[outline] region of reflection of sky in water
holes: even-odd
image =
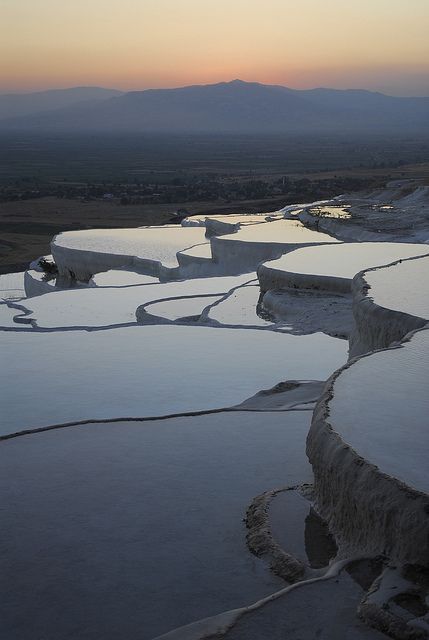
[[[329,235],[308,229],[301,222],[294,220],[279,220],[259,225],[250,225],[239,230],[237,233],[221,236],[220,240],[230,240],[248,242],[295,243],[323,243],[330,242],[335,243],[339,241]]]
[[[273,212],[272,214],[268,213],[252,214],[204,215],[191,216],[186,219],[195,223],[197,222],[204,224],[206,220],[213,221],[219,221],[223,223],[236,224],[238,223],[244,226],[263,223],[265,222],[267,217],[275,219],[281,219],[284,214]]]
[[[424,318],[429,320],[429,256],[414,260],[405,260],[397,265],[369,272],[365,275],[365,279],[371,287],[369,294],[379,306]],[[421,245],[421,254],[429,253],[429,245]]]
[[[257,286],[248,286],[242,287],[234,292],[224,301],[212,307],[209,313],[210,318],[222,324],[264,326],[271,326],[273,323],[258,316],[258,305],[260,298],[260,288]]]
[[[151,260],[157,260],[166,265],[177,266],[176,253],[181,250],[206,241],[204,227],[183,227],[175,225],[159,227],[128,229],[117,229],[111,230],[105,229],[70,232],[63,233],[57,236],[55,241],[56,245],[74,249],[121,255],[135,256]]]
[[[217,296],[215,297],[205,297],[183,298],[182,299],[156,302],[145,306],[145,310],[150,314],[171,320],[175,320],[180,318],[192,316],[192,317],[199,316],[205,307],[213,303],[222,296]]]
[[[38,327],[48,328],[69,327],[96,327],[122,324],[136,321],[136,308],[146,303],[171,297],[211,294],[224,294],[234,287],[246,282],[252,277],[248,274],[247,275],[218,277],[203,279],[199,278],[185,281],[160,283],[156,281],[136,286],[123,286],[79,287],[67,290],[58,291],[48,296],[38,296],[25,301],[26,308],[32,312],[30,317],[36,321]],[[113,282],[123,283],[122,272],[112,271],[108,280],[113,286]]]
[[[270,572],[268,564],[253,556],[246,547],[243,517],[253,497],[272,487],[312,481],[311,470],[305,455],[305,440],[312,412],[230,413],[180,418],[154,422],[106,424],[64,429],[1,443],[0,499],[7,508],[2,517],[2,580],[9,585],[2,596],[4,612],[2,619],[3,638],[26,640],[45,637],[54,638],[104,639],[133,638],[149,640],[161,633],[230,608],[246,605],[283,587],[285,583]]]
[[[269,267],[295,273],[313,274],[351,278],[361,270],[371,267],[386,264],[415,255],[421,255],[429,251],[424,245],[399,243],[342,243],[344,244],[328,245],[316,247],[308,247],[296,250],[277,259],[266,263]]]
[[[422,330],[401,348],[379,352],[358,361],[340,375],[335,382],[333,399],[330,403],[330,424],[359,454],[378,466],[382,471],[398,478],[420,490],[427,492],[429,488],[429,431],[427,423],[429,412],[428,377],[429,347],[429,330]]]
[[[320,568],[328,565],[330,559],[335,557],[337,549],[335,542],[330,534],[326,524],[314,510],[309,502],[297,491],[291,490],[278,493],[269,505],[269,521],[272,534],[275,540],[283,549],[287,549],[288,553],[314,568]]]
[[[83,419],[140,416],[156,416],[184,412],[205,410],[234,405],[286,379],[325,379],[346,360],[347,342],[320,334],[294,336],[254,329],[234,329],[188,326],[137,326],[95,331],[31,332],[0,332],[0,349],[7,366],[0,369],[0,387],[3,393],[2,405],[3,429],[10,431]]]

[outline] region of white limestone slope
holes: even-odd
[[[355,319],[355,327],[350,342],[351,355],[355,356],[376,349],[385,348],[394,342],[402,340],[408,332],[422,327],[429,322],[429,253],[424,256],[405,259],[384,267],[374,268],[358,273],[353,280],[353,311]]]
[[[94,230],[61,233],[52,242],[52,253],[57,264],[60,275],[72,277],[78,280],[87,281],[96,273],[113,269],[124,268],[168,280],[242,273],[252,271],[263,260],[277,257],[299,247],[315,244],[337,243],[336,238],[308,230],[299,221],[267,218],[262,217],[260,222],[241,227],[239,223],[235,225],[221,221],[212,221],[213,225],[227,225],[228,234],[219,236],[213,234],[223,231],[212,227],[209,245],[205,233],[205,226],[171,226],[132,229]]]
[[[284,218],[282,213],[275,213],[271,215],[267,214],[238,214],[205,216],[201,215],[193,216],[186,218],[181,222],[182,226],[201,226],[206,228],[206,237],[225,235],[233,233],[246,226],[265,223],[268,220]]]
[[[427,388],[429,353],[429,330],[424,329],[414,334],[404,345],[376,352],[352,361],[331,378],[316,408],[307,442],[307,451],[315,476],[315,496],[318,509],[347,552],[358,550],[370,554],[386,554],[391,560],[425,565],[429,565],[429,469],[427,462],[429,451],[429,432],[427,421],[429,410]]]
[[[346,359],[346,345],[342,341],[319,334],[303,337],[253,329],[246,330],[189,326],[131,326],[100,331],[0,332],[0,349],[7,366],[0,369],[0,387],[2,395],[2,434],[83,420],[157,416],[214,409],[237,404],[264,388],[271,388],[280,381],[290,379],[323,380]],[[260,366],[268,361],[270,366]]]
[[[195,530],[211,519],[205,511],[215,491],[222,515],[229,499],[234,500],[234,535],[245,537],[240,523],[245,510],[235,480],[260,491],[272,489],[258,485],[272,455],[284,456],[286,479],[291,466],[288,428],[296,422],[284,416],[284,434],[280,428],[282,411],[308,411],[321,391],[324,380],[346,361],[347,343],[314,331],[347,336],[350,325],[352,279],[354,275],[355,316],[360,334],[352,344],[359,353],[403,339],[408,331],[428,324],[429,256],[420,244],[346,243],[307,227],[295,219],[277,219],[301,215],[295,206],[270,215],[211,217],[205,224],[62,233],[53,240],[53,251],[62,277],[68,276],[88,283],[59,291],[60,280],[45,282],[45,276],[31,269],[25,276],[28,293],[51,291],[27,300],[0,303],[6,326],[0,333],[0,350],[7,365],[0,369],[1,420],[0,439],[30,431],[82,423],[86,426],[52,433],[9,440],[20,469],[15,487],[26,500],[21,483],[36,482],[19,453],[36,442],[26,461],[44,479],[45,446],[50,450],[49,480],[42,494],[60,509],[60,504],[75,505],[79,531],[82,501],[73,498],[80,476],[63,473],[61,461],[90,470],[100,449],[92,490],[109,496],[105,519],[117,524],[118,540],[128,529],[109,492],[99,487],[99,472],[120,468],[117,498],[122,499],[130,458],[117,453],[129,449],[133,435],[140,434],[130,486],[140,486],[141,508],[147,516],[146,478],[160,500],[170,499],[169,535],[161,543],[148,524],[147,539],[158,550],[160,561],[153,568],[153,576],[171,566],[170,579],[180,592],[187,588],[181,572],[194,562]],[[426,427],[429,327],[414,334],[404,344],[351,361],[331,377],[317,404],[306,449],[314,469],[316,505],[338,537],[342,552],[385,554],[396,561],[428,564],[428,431]],[[204,577],[187,583],[193,598],[187,620],[197,618],[199,601],[207,603],[207,616],[222,610],[222,593],[234,600],[233,589],[222,592],[221,579],[215,584],[213,567],[208,560]],[[170,497],[177,488],[171,467],[165,475],[166,454],[171,459],[183,448],[187,450],[176,477],[195,474],[187,486],[188,504]],[[182,523],[185,509],[192,533],[181,541],[192,554],[177,554],[175,518]],[[237,580],[239,596],[259,587],[248,562],[242,579]],[[260,289],[255,282],[255,268],[265,260],[258,270],[265,305],[277,311],[272,319],[260,306]],[[135,495],[126,491],[125,514],[134,522]],[[118,552],[133,567],[135,539]],[[192,491],[206,482],[207,492],[196,511]],[[158,604],[175,592],[161,577]],[[105,530],[103,526],[84,540],[91,550]],[[101,565],[110,572],[110,530]],[[210,544],[201,536],[203,552],[194,567],[211,555]],[[217,611],[212,610],[205,579],[209,574]],[[22,599],[21,582],[10,601],[13,609]],[[219,549],[228,546],[228,536],[221,527]],[[205,476],[207,464],[226,473]],[[63,494],[61,478],[71,482],[69,494]],[[402,206],[420,206],[422,194]],[[98,587],[90,578],[89,585],[96,602]],[[32,553],[24,543],[15,556]],[[210,423],[212,430],[200,436],[203,423]],[[78,537],[72,538],[79,554],[83,548]],[[177,616],[166,628],[186,622]],[[137,567],[138,584],[146,578]],[[223,581],[229,570],[226,562],[222,569]],[[144,604],[146,615],[152,615],[151,605]],[[91,503],[83,519],[91,518]],[[133,427],[130,420],[147,421]],[[237,450],[242,465],[235,466]],[[43,545],[44,533],[34,545]],[[394,262],[389,268],[373,266]],[[255,412],[248,422],[245,412]],[[258,458],[257,447],[266,447]],[[152,558],[152,547],[143,551]]]
[[[249,275],[244,276],[198,279],[176,282],[161,283],[155,280],[146,283],[127,286],[105,286],[74,288],[56,291],[29,299],[24,301],[27,312],[26,318],[37,328],[44,329],[98,328],[135,323],[140,317],[139,307],[151,302],[173,298],[207,295],[223,295],[232,288],[240,285],[249,280]],[[116,276],[110,276],[109,281],[113,277],[115,282],[124,282],[122,271],[119,280]],[[129,278],[134,279],[133,275],[126,275],[126,282]]]
[[[216,230],[217,224],[221,236],[224,229],[223,225],[231,226],[229,227],[231,233],[233,231],[232,227],[238,228],[250,225],[263,223],[268,219],[282,219],[284,216],[283,210],[278,212],[249,214],[245,213],[240,214],[198,215],[190,216],[186,218],[181,222],[182,226],[202,226],[208,228],[213,226],[213,230]],[[212,235],[218,235],[216,232]]]
[[[78,280],[87,281],[95,274],[102,271],[124,267],[130,268],[154,276],[158,275],[161,265],[173,268],[178,266],[176,255],[178,251],[205,242],[204,228],[194,227],[187,228],[174,225],[167,225],[162,227],[150,227],[130,229],[100,229],[80,231],[65,232],[56,236],[51,243],[52,253],[61,275],[69,276],[71,274]]]
[[[313,289],[338,293],[350,293],[353,277],[365,268],[388,264],[400,259],[416,256],[424,255],[427,251],[424,246],[417,244],[395,243],[366,242],[362,243],[341,243],[333,245],[315,246],[298,249],[275,260],[263,263],[258,268],[258,276],[262,291],[286,288]]]
[[[394,240],[388,233],[384,233],[366,230],[359,225],[352,222],[337,219],[329,216],[323,217],[313,214],[307,209],[297,216],[301,222],[311,229],[319,230],[321,232],[328,233],[342,241],[367,242],[372,242],[383,241],[388,242]]]
[[[53,292],[57,292],[63,290],[68,290],[72,288],[83,288],[87,286],[87,283],[77,281],[68,277],[51,275],[47,274],[42,271],[37,271],[33,269],[30,269],[25,272],[24,280],[25,292],[27,298],[30,298]]]
[[[266,224],[248,226],[232,234],[211,238],[212,255],[215,262],[228,269],[254,270],[260,262],[276,258],[295,249],[310,245],[337,243],[336,239],[328,235],[309,230],[296,220],[277,220]]]
[[[429,186],[421,184],[421,180],[402,180],[391,182],[383,189],[361,194],[352,193],[339,196],[330,201],[330,205],[341,206],[347,205],[348,219],[335,219],[328,212],[326,216],[323,210],[315,210],[315,204],[305,207],[299,215],[299,219],[308,226],[331,234],[340,239],[350,241],[379,241],[412,242],[429,243],[428,221],[429,207]]]
[[[333,375],[316,407],[307,443],[307,452],[315,474],[315,492],[318,509],[327,520],[345,548],[386,555],[394,561],[429,565],[429,432],[427,418],[429,411],[427,384],[429,376],[429,305],[428,300],[429,256],[404,259],[384,267],[370,269],[357,275],[353,282],[356,329],[351,339],[352,355],[370,352],[363,356],[355,358]]]

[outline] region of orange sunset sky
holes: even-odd
[[[281,84],[296,88],[323,86],[342,88],[366,88],[396,95],[429,95],[429,0],[181,0],[0,0],[0,91],[27,91],[83,85],[97,85],[127,90],[214,82],[236,78]]]

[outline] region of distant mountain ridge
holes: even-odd
[[[429,98],[415,98],[393,97],[371,91],[322,89],[296,90],[276,85],[266,85],[236,80],[208,85],[196,85],[172,89],[152,89],[115,94],[88,101],[81,100],[67,105],[53,107],[37,114],[30,113],[17,117],[0,119],[1,130],[80,131],[182,133],[244,133],[367,132],[429,131]],[[0,95],[0,115],[2,99]]]
[[[96,87],[72,87],[74,88],[42,91],[22,94],[16,93],[0,94],[0,120],[8,118],[13,118],[27,116],[67,107],[88,102],[103,100],[123,94],[119,90]]]

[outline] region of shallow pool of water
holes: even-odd
[[[379,306],[424,318],[429,320],[429,256],[413,260],[407,260],[387,268],[375,270],[365,274],[365,279],[371,288],[368,294]],[[428,245],[422,245],[422,250],[427,254],[429,249]]]
[[[44,332],[0,332],[0,349],[7,366],[0,369],[0,382],[2,414],[2,434],[49,425],[87,419],[103,419],[116,417],[153,416],[213,409],[238,404],[261,389],[271,388],[280,381],[292,379],[325,379],[346,360],[347,343],[321,334],[294,336],[253,329],[244,330],[198,326],[136,326],[94,331],[79,330]]]
[[[248,551],[243,517],[254,496],[275,486],[311,480],[311,472],[303,451],[310,418],[309,412],[263,413],[240,412],[154,422],[74,427],[0,442],[0,499],[3,506],[1,547],[2,585],[1,609],[3,638],[15,640],[78,638],[82,640],[132,638],[148,640],[175,627],[252,602],[282,587],[284,583],[270,573],[266,564]]]
[[[429,329],[416,332],[411,341],[398,348],[381,351],[360,359],[342,373],[335,382],[332,400],[329,404],[330,415],[329,422],[345,441],[355,449],[357,453],[379,467],[381,471],[398,478],[410,486],[425,492],[429,492],[429,431],[427,419],[429,412],[428,380],[429,376]]]

